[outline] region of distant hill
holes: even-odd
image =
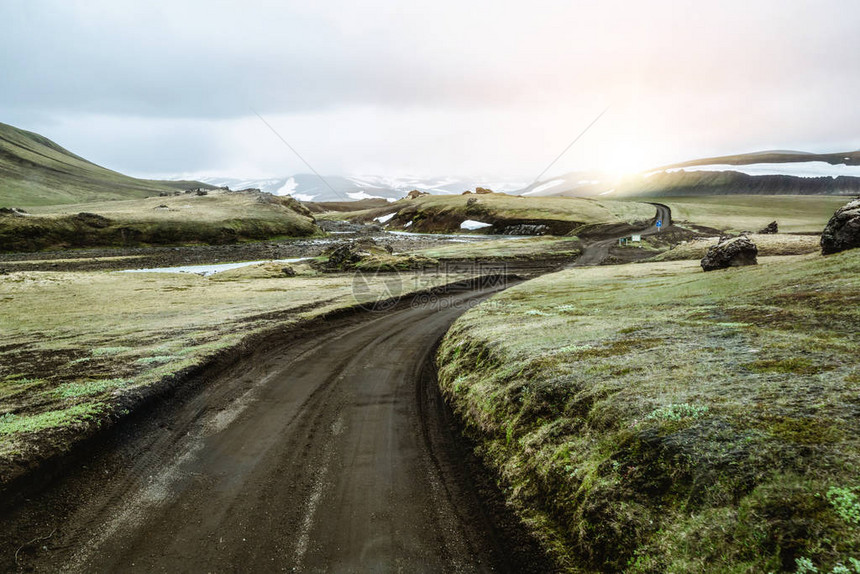
[[[642,197],[739,194],[750,195],[857,195],[860,191],[860,151],[819,154],[805,152],[773,150],[692,160],[663,166],[650,171],[620,179],[597,173],[574,172],[536,183],[516,193],[529,196],[560,196],[579,197],[602,196],[625,196]]]
[[[752,164],[824,162],[832,165],[845,164],[851,166],[860,166],[860,151],[856,151],[820,154],[798,151],[771,150],[750,153],[697,159],[656,168],[656,172],[668,169],[698,166],[727,164],[728,165],[748,165]]]
[[[182,181],[160,181],[133,178],[97,165],[65,149],[49,139],[37,134],[0,123],[0,207],[20,207],[69,204],[118,199],[134,199],[197,187],[211,187],[198,182]]]

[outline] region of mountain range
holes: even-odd
[[[860,151],[819,154],[796,151],[766,151],[692,160],[664,166],[620,179],[598,172],[572,172],[531,184],[494,178],[440,177],[326,176],[303,174],[257,179],[245,179],[211,176],[188,179],[149,180],[131,177],[97,165],[69,151],[41,135],[0,123],[0,207],[19,207],[139,198],[196,188],[228,187],[234,190],[254,188],[277,195],[289,195],[306,202],[338,202],[377,198],[393,201],[414,190],[438,194],[459,194],[479,186],[506,193],[525,196],[630,197],[742,194],[803,194],[860,195]]]

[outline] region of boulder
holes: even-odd
[[[336,244],[322,253],[328,257],[328,260],[320,266],[326,270],[345,270],[353,268],[356,264],[369,257],[390,255],[393,250],[390,245],[381,245],[374,240],[369,238],[364,239],[342,242]]]
[[[478,199],[476,198],[469,198],[467,201],[467,206],[471,206],[476,204],[478,203]]]
[[[757,265],[757,247],[747,236],[740,236],[720,242],[716,245],[709,247],[706,256],[700,261],[704,272],[736,266]]]
[[[417,190],[412,190],[407,194],[406,198],[409,199],[415,199],[421,196],[428,195],[430,194],[428,192],[424,192]]]
[[[758,231],[759,234],[778,234],[778,225],[776,221],[773,221],[764,228]]]
[[[490,189],[481,187],[476,187],[475,192],[477,194],[491,194],[494,192]]]
[[[846,250],[860,247],[860,198],[851,201],[836,211],[829,221],[822,234],[820,242],[822,253],[826,255]]]
[[[469,190],[463,191],[461,195],[469,195],[473,193]]]

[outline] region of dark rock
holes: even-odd
[[[825,255],[860,247],[860,198],[851,201],[836,211],[829,221],[822,234],[820,243],[822,251]]]
[[[282,273],[283,273],[285,277],[294,277],[296,276],[296,272],[293,268],[289,266],[286,266],[282,268]]]
[[[299,201],[290,195],[278,196],[255,189],[250,188],[242,191],[257,196],[256,201],[260,203],[276,205],[290,209],[303,216],[313,218],[311,211]]]
[[[374,256],[382,256],[391,254],[393,250],[390,245],[381,245],[371,238],[363,238],[363,239],[341,242],[324,251],[323,254],[329,258],[320,265],[312,261],[312,265],[323,270],[347,270],[353,268],[356,264],[369,257]]]
[[[491,194],[494,192],[490,189],[481,187],[476,187],[475,193],[478,194]]]
[[[415,199],[421,196],[430,195],[429,192],[424,192],[417,190],[412,190],[407,194],[406,198],[409,199]]]
[[[778,225],[776,221],[773,221],[764,228],[757,233],[762,234],[778,234]]]
[[[550,233],[550,229],[547,225],[539,224],[519,224],[515,225],[511,225],[503,228],[501,232],[502,235],[513,235],[536,236],[542,236]]]
[[[0,215],[10,215],[14,217],[23,217],[31,215],[24,210],[19,208],[11,207],[13,208],[0,208]]]
[[[208,191],[207,190],[199,189],[197,190],[196,191],[196,195],[199,196],[204,196],[208,195]]]
[[[167,197],[173,194],[170,192],[160,192],[159,195],[159,197]]]
[[[323,231],[330,232],[349,233],[362,234],[377,233],[382,231],[381,227],[375,224],[367,224],[355,223],[347,221],[337,220],[321,220],[317,223]]]
[[[757,265],[757,246],[747,237],[742,235],[719,243],[709,248],[706,255],[700,262],[704,272],[736,266]]]
[[[467,206],[471,206],[476,204],[478,203],[478,199],[476,198],[469,198],[467,201]]]

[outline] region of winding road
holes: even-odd
[[[496,290],[450,293],[438,301],[407,306],[384,313],[366,313],[328,323],[291,343],[257,354],[225,372],[171,412],[153,413],[102,455],[2,521],[2,528],[16,528],[22,541],[55,531],[50,539],[30,546],[17,556],[21,564],[36,571],[97,572],[499,572],[546,571],[534,547],[506,511],[491,481],[483,479],[437,391],[431,358],[437,341],[460,314]]]
[[[604,261],[609,254],[610,248],[617,243],[619,237],[614,237],[592,242],[586,245],[581,256],[568,267],[592,266],[599,265]],[[653,203],[657,210],[656,215],[649,226],[635,232],[644,236],[653,235],[664,230],[672,224],[671,210],[668,206],[661,204]],[[662,227],[657,227],[656,222],[659,221],[662,223]],[[628,234],[621,237],[630,235]]]
[[[502,497],[470,451],[438,391],[432,360],[435,345],[458,316],[503,287],[452,292],[435,301],[407,302],[384,313],[360,313],[317,324],[294,337],[258,350],[198,388],[160,404],[121,429],[89,459],[70,467],[45,491],[0,516],[2,569],[53,572],[545,572],[552,568],[506,507]],[[616,238],[589,245],[577,265],[599,264]],[[668,207],[657,205],[657,218],[670,223]],[[640,233],[658,233],[654,224]]]

